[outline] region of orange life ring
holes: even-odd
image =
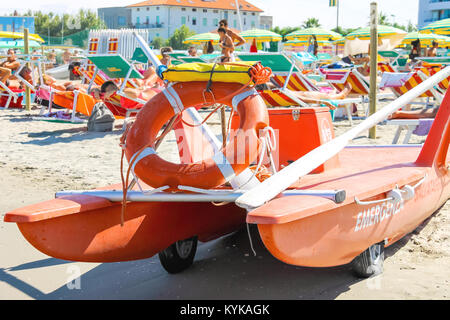
[[[257,94],[256,90],[247,88],[245,92],[229,97],[235,92],[242,91],[242,85],[234,83],[214,83],[211,88],[212,94],[205,92],[207,82],[189,82],[187,83],[178,83],[166,89],[151,99],[140,111],[133,125],[126,136],[125,154],[136,176],[147,184],[155,188],[166,186],[170,187],[169,191],[177,190],[179,186],[186,186],[209,189],[222,185],[245,170],[253,162],[257,159],[259,146],[259,130],[263,129],[269,125],[269,119],[268,112],[263,99]],[[166,161],[159,157],[152,148],[162,127],[174,116],[191,107],[201,107],[205,102],[205,98],[209,104],[220,103],[234,108],[240,117],[240,127],[230,140],[226,148],[212,157],[197,163],[177,164]]]

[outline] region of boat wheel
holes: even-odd
[[[358,277],[363,278],[367,278],[383,273],[384,253],[384,241],[373,245],[366,250],[358,256],[352,261],[352,267],[353,271]]]
[[[174,274],[179,273],[189,268],[193,263],[194,257],[196,252],[198,240],[196,236],[185,240],[181,240],[176,242],[166,249],[159,253],[159,257],[161,264],[165,270],[169,273]]]

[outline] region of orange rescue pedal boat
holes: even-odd
[[[221,186],[206,190],[199,188],[211,188],[204,180],[200,186],[180,188],[174,171],[194,184],[196,170],[201,170],[202,166],[170,166],[170,179],[166,181],[156,164],[166,165],[151,149],[134,141],[127,146],[126,153],[136,174],[145,175],[146,181],[152,188],[141,184],[140,188],[151,190],[148,194],[141,192],[136,185],[127,192],[127,209],[122,217],[122,185],[116,185],[93,191],[58,193],[56,199],[18,209],[6,214],[5,221],[16,223],[25,238],[37,249],[50,256],[67,260],[90,262],[115,262],[149,258],[158,253],[163,266],[171,273],[179,272],[192,265],[198,241],[209,241],[237,230],[247,223],[256,224],[265,246],[278,259],[290,265],[317,267],[336,266],[352,262],[357,275],[367,277],[381,271],[384,247],[392,244],[414,229],[447,201],[450,195],[449,150],[450,122],[450,94],[446,95],[424,146],[358,146],[334,149],[340,137],[335,139],[330,114],[326,108],[265,110],[260,104],[262,100],[254,91],[240,94],[237,99],[222,101],[218,98],[238,88],[232,84],[215,84],[211,87],[216,102],[229,103],[238,111],[241,119],[234,118],[233,127],[255,130],[270,124],[277,134],[279,157],[271,161],[275,174],[255,187],[230,189],[224,167],[214,164],[209,156],[203,163]],[[193,98],[207,83],[175,84],[150,101],[139,114],[135,124],[144,123],[149,117],[159,123],[157,127],[147,128],[148,139],[153,141],[161,126],[172,116],[186,109],[191,111],[191,121],[196,115],[185,106],[193,106],[203,99]],[[154,113],[150,110],[163,102],[171,104],[174,110]],[[302,175],[287,179],[279,177],[300,167],[306,172]],[[323,159],[310,166],[302,164],[303,158]],[[128,140],[141,134],[138,126],[128,132]],[[246,167],[255,160],[255,152],[247,152]],[[245,168],[231,165],[227,168],[245,173]],[[147,165],[159,175],[153,176],[144,170]],[[323,158],[320,152],[324,151],[333,153]],[[287,185],[279,191],[280,180]],[[262,196],[261,204],[253,200]],[[229,203],[218,207],[216,202]],[[392,111],[401,107],[399,101]],[[220,180],[220,170],[225,178]]]

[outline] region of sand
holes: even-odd
[[[450,295],[450,226],[449,221],[450,201],[408,236],[386,249],[385,272],[379,276],[366,280],[356,279],[349,273],[349,266],[330,268],[302,268],[285,265],[271,256],[261,243],[256,230],[252,227],[251,232],[257,256],[252,256],[246,232],[242,231],[200,246],[193,267],[180,275],[168,275],[159,264],[158,257],[140,261],[108,264],[74,263],[51,258],[34,249],[21,235],[15,224],[4,223],[1,216],[0,224],[0,299],[448,299]],[[29,110],[0,110],[0,214],[16,208],[53,198],[55,192],[62,190],[90,189],[120,182],[120,155],[119,139],[122,133],[120,121],[116,123],[116,129],[109,133],[88,133],[85,124],[54,123],[32,120],[32,116],[38,115],[39,109]],[[369,140],[366,133],[355,139],[352,144],[391,144],[396,128],[392,126],[378,126],[376,140]],[[160,149],[167,159],[176,159],[173,134]],[[336,121],[336,136],[350,129],[349,121]],[[409,143],[423,143],[424,137],[413,136]],[[212,119],[214,132],[221,132],[217,119]]]

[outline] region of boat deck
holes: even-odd
[[[247,223],[264,224],[276,224],[287,223],[302,218],[352,203],[356,197],[360,200],[365,200],[393,189],[397,186],[401,187],[407,184],[413,184],[424,177],[429,168],[416,166],[415,162],[421,150],[421,146],[375,146],[373,147],[348,147],[339,153],[341,167],[318,174],[311,174],[300,179],[292,188],[299,189],[324,190],[345,190],[347,195],[346,199],[342,204],[337,204],[328,199],[310,196],[291,196],[275,199],[263,206],[250,212],[247,219]]]

